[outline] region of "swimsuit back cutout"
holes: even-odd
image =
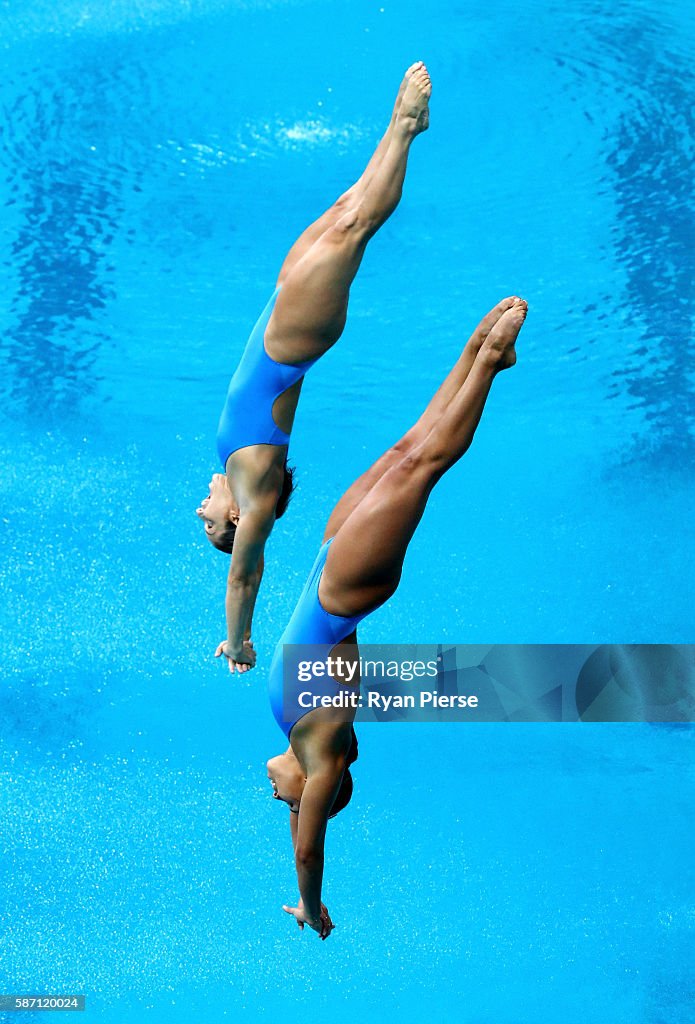
[[[297,364],[285,364],[276,362],[266,353],[264,337],[280,288],[277,287],[253,329],[238,366],[230,381],[217,432],[217,451],[224,470],[230,455],[239,449],[258,444],[288,445],[290,436],[276,424],[273,415],[273,404],[281,394],[303,377],[317,359],[310,360]]]
[[[293,726],[314,708],[302,706],[299,700],[300,694],[310,691],[315,695],[336,695],[344,688],[354,692],[355,686],[345,687],[329,676],[314,679],[309,683],[300,681],[293,666],[284,664],[283,644],[305,645],[310,644],[327,645],[326,654],[337,644],[351,634],[360,621],[364,619],[369,612],[350,617],[337,616],[328,612],[321,605],[318,590],[332,538],[324,543],[318,554],[293,614],[276,648],[268,677],[269,696],[272,710],[277,723],[289,739]]]

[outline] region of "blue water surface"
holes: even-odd
[[[283,747],[265,697],[265,670],[315,554],[328,513],[345,488],[415,419],[482,315],[504,294],[523,294],[531,306],[514,369],[496,382],[473,448],[435,491],[410,551],[398,595],[360,628],[364,642],[531,643],[690,643],[693,639],[693,422],[692,9],[678,0],[452,3],[201,0],[9,0],[0,7],[2,78],[0,419],[2,587],[0,988],[6,992],[84,992],[94,1022],[295,1020],[321,1013],[335,1022],[438,1014],[473,1024],[693,1024],[692,730],[648,725],[373,725],[362,728],[355,800],[330,829],[324,897],[338,926],[326,944],[298,931],[279,907],[297,896],[285,816],[270,798],[263,761]],[[431,130],[413,145],[402,205],[369,246],[352,294],[345,336],[307,378],[291,444],[299,485],[288,515],[273,533],[256,619],[257,670],[233,680],[211,656],[223,636],[226,559],[210,550],[194,514],[215,465],[214,430],[229,376],[294,237],[360,174],[387,122],[403,69],[422,57],[434,82]]]

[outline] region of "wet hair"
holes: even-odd
[[[283,483],[281,492],[277,502],[275,516],[276,520],[280,518],[286,510],[296,485],[294,479],[295,468],[291,467],[285,461]]]
[[[285,462],[282,488],[276,505],[275,516],[276,520],[280,518],[286,510],[295,487],[294,476],[295,470]],[[223,533],[215,537],[213,541],[214,546],[224,552],[232,554],[237,524],[229,522]]]
[[[351,799],[353,792],[353,781],[349,766],[358,759],[358,742],[353,726],[352,731],[352,740],[350,750],[347,757],[346,765],[340,787],[333,804],[329,816],[329,820],[334,817],[347,806]]]
[[[229,522],[225,528],[224,532],[211,539],[215,547],[224,552],[231,554],[233,550],[233,545],[237,527],[235,523]]]

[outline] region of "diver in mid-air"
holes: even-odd
[[[321,899],[326,823],[350,801],[353,785],[349,766],[357,758],[357,742],[352,724],[356,711],[354,700],[336,701],[344,706],[320,706],[307,710],[306,692],[331,698],[355,692],[356,686],[327,676],[303,683],[296,672],[284,671],[283,645],[314,645],[347,663],[355,658],[357,624],[394,594],[400,581],[405,555],[434,486],[470,447],[495,376],[516,363],[515,343],[526,316],[528,304],[517,296],[504,299],[480,322],[456,363],[414,426],[347,490],[334,509],[327,523],[322,545],[292,617],[276,649],[269,675],[269,694],[274,716],[290,743],[285,752],[267,761],[274,797],[288,803],[300,898],[296,907],[285,907],[302,929],[306,923],[325,940],[334,926]]]
[[[405,73],[388,128],[360,179],[296,240],[282,265],[275,291],[254,328],[230,385],[218,428],[217,447],[224,473],[213,474],[208,494],[197,510],[210,543],[231,555],[226,592],[227,638],[217,647],[216,656],[226,657],[230,671],[246,672],[255,666],[256,656],[251,637],[252,615],[264,568],[263,555],[265,544],[276,520],[284,513],[292,490],[292,473],[287,464],[288,445],[304,374],[340,337],[346,321],[350,286],[358,270],[368,241],[394,211],[400,200],[410,146],[415,136],[428,128],[428,101],[432,90],[429,75],[423,63],[418,61]]]

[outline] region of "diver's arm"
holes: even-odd
[[[261,581],[263,576],[264,566],[264,556],[262,552],[257,565],[256,574],[256,587],[252,602],[249,609],[248,619],[244,633],[244,641],[251,642],[252,632],[252,623],[256,600]]]
[[[296,853],[297,836],[298,832],[298,813],[293,811],[289,811],[290,825],[290,830],[293,849]]]
[[[227,641],[219,646],[217,654],[224,654],[228,659],[231,672],[237,667],[242,672],[255,665],[255,654],[247,637],[262,574],[262,558],[264,546],[274,524],[274,512],[262,507],[245,511],[239,522],[235,535],[232,557],[227,582],[225,605],[227,625]]]
[[[320,770],[310,773],[302,794],[298,817],[295,847],[295,862],[300,893],[306,922],[321,934],[322,913],[321,892],[324,863],[324,849],[326,828],[329,814],[340,787],[345,763],[341,756],[332,762],[322,764]]]
[[[321,902],[321,911],[320,920],[321,928],[318,933],[322,939],[327,938],[334,926],[331,920],[327,907]],[[293,908],[286,906],[283,907],[284,910],[294,916],[300,930],[304,930],[305,918],[305,912],[302,897],[300,896],[297,907]],[[293,848],[295,851],[297,842],[298,828],[298,813],[291,810],[289,814],[290,822],[290,830]]]

